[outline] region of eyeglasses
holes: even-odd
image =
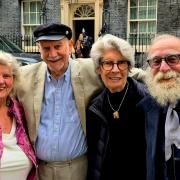
[[[119,60],[116,62],[114,62],[109,60],[106,60],[102,61],[99,63],[102,67],[104,70],[111,71],[113,68],[115,64],[116,64],[119,70],[124,70],[128,68],[129,64],[127,60]]]
[[[171,67],[175,66],[176,65],[180,62],[180,54],[175,54],[173,55],[168,55],[164,57],[156,56],[151,59],[147,60],[148,63],[151,68],[156,69],[160,68],[161,64],[163,60]]]

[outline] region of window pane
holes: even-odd
[[[31,2],[30,5],[30,12],[36,12],[36,2]]]
[[[36,14],[35,13],[31,13],[30,16],[30,24],[36,24]]]
[[[23,5],[23,12],[29,12],[29,2],[24,2]]]
[[[139,0],[139,6],[147,6],[147,0]]]
[[[24,28],[25,34],[26,35],[30,34],[30,27],[29,26],[25,26]]]
[[[37,2],[37,11],[39,12],[41,8],[41,2]]]
[[[131,22],[130,25],[130,33],[137,33],[137,22]]]
[[[148,22],[148,32],[152,32],[155,33],[156,31],[156,26],[155,22]]]
[[[37,15],[36,24],[40,24],[40,13],[37,13]]]
[[[146,19],[146,7],[140,7],[139,10],[139,19]]]
[[[156,11],[155,7],[149,7],[148,10],[148,19],[155,19],[156,17]]]
[[[131,8],[130,11],[130,19],[137,19],[137,8]]]
[[[131,0],[130,3],[130,7],[134,6],[138,6],[138,4],[137,0]]]
[[[139,31],[140,33],[144,33],[147,32],[147,23],[145,22],[140,22],[139,25]]]
[[[149,0],[148,5],[151,6],[156,6],[156,4],[157,0]]]
[[[25,24],[29,24],[29,13],[24,13],[23,18],[23,23]]]

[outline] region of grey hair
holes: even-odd
[[[102,37],[99,38],[93,45],[91,49],[90,55],[91,57],[94,61],[96,68],[100,67],[99,66],[99,62],[102,57],[103,53],[104,50],[109,49],[117,49],[128,62],[129,60],[130,66],[131,67],[133,67],[135,63],[134,56],[134,49],[132,47],[126,40],[122,39],[110,34],[107,34]]]
[[[156,35],[152,40],[148,50],[148,55],[153,45],[157,42],[163,39],[172,39],[170,38],[175,39],[176,39],[180,41],[180,37],[175,36],[170,34],[156,34]]]
[[[7,66],[12,68],[14,81],[14,85],[12,90],[10,94],[10,96],[13,96],[15,94],[15,90],[18,85],[18,84],[20,80],[20,74],[19,70],[20,64],[19,64],[14,56],[8,53],[1,51],[0,52],[0,65],[2,65]]]

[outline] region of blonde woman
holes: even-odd
[[[25,125],[25,121],[23,109],[18,102],[14,97],[14,93],[18,82],[19,76],[18,70],[19,66],[15,58],[11,55],[7,53],[0,52],[0,179],[9,180],[13,179],[22,180],[35,180],[36,166],[36,160],[34,152],[29,141],[28,135],[26,133]]]

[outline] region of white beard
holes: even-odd
[[[145,71],[147,72],[146,77],[146,83],[148,87],[150,93],[157,101],[161,106],[165,106],[169,104],[176,104],[177,102],[180,98],[180,73],[178,73],[174,71],[169,71],[165,73],[159,72],[154,76],[153,75],[150,70],[150,68],[149,68]],[[165,82],[159,82],[164,79],[168,79],[170,78],[175,78],[171,80],[173,81]]]

